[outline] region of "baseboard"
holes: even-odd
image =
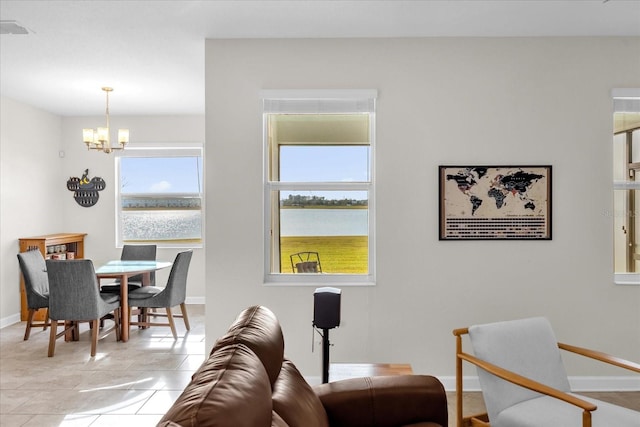
[[[569,377],[569,379],[572,391],[580,392],[595,391],[640,391],[640,376],[605,376],[601,377],[589,376],[580,376],[578,377]]]
[[[465,376],[463,379],[463,391],[480,391],[480,387],[478,377]],[[456,376],[437,376],[443,385],[446,391],[456,391]]]
[[[16,313],[16,314],[11,315],[4,318],[0,319],[0,329],[1,329],[14,324],[20,322],[20,313]]]
[[[205,303],[205,297],[186,297],[185,302],[187,304],[200,305],[204,305]]]
[[[572,391],[577,392],[598,391],[596,392],[619,391],[640,391],[640,377],[636,376],[603,376],[599,377],[593,376],[575,376],[569,378]],[[478,377],[473,376],[463,377],[463,388],[465,392],[481,391]],[[455,376],[437,376],[442,383],[446,391],[451,392],[455,392],[456,388],[456,381]],[[306,381],[311,385],[317,385],[321,383],[321,377],[317,376],[305,376]]]
[[[636,376],[570,376],[569,379],[572,391],[576,392],[597,391],[640,391],[640,377]],[[470,376],[468,377],[463,377],[463,387],[464,391],[480,391],[480,386],[478,377]],[[455,376],[439,376],[438,378],[442,383],[446,391],[455,391],[456,387],[456,383]]]

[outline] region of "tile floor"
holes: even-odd
[[[41,328],[32,329],[30,340],[23,341],[25,322],[0,329],[0,425],[4,427],[23,426],[141,426],[154,426],[190,381],[190,377],[204,359],[204,305],[188,305],[191,331],[186,332],[182,319],[176,319],[179,338],[175,342],[168,327],[154,327],[143,330],[132,327],[129,342],[115,342],[115,334],[111,332],[98,342],[96,357],[90,358],[89,324],[82,324],[80,342],[66,342],[61,338],[57,340],[55,357],[47,358],[49,330],[43,332]],[[107,329],[114,323],[107,321],[105,325]]]
[[[24,321],[0,330],[0,427],[32,426],[83,426],[100,427],[104,426],[139,427],[154,426],[187,385],[193,372],[199,367],[208,351],[204,347],[204,305],[188,305],[191,329],[187,334],[181,319],[177,319],[179,340],[174,341],[169,328],[155,327],[144,330],[132,328],[128,343],[117,343],[113,331],[98,342],[96,358],[91,358],[88,324],[82,324],[80,342],[64,342],[62,338],[57,341],[55,357],[47,358],[49,330],[33,329],[29,341],[23,341]],[[614,393],[584,393],[594,397],[640,411],[640,392],[618,392]],[[464,395],[465,414],[482,412],[484,408],[481,394],[471,392]],[[455,427],[455,394],[448,391],[449,427]],[[108,321],[106,328],[113,324]]]

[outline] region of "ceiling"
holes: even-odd
[[[640,0],[449,0],[445,1],[287,0],[132,1],[63,0],[49,1],[1,0],[0,5],[0,21],[15,21],[30,31],[28,35],[4,34],[0,35],[0,95],[64,116],[103,115],[105,96],[101,86],[112,86],[115,90],[110,96],[110,113],[116,115],[204,114],[204,47],[206,38],[283,38],[377,37],[522,36],[640,36]]]

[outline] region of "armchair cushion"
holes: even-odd
[[[640,413],[635,411],[572,393],[560,354],[560,349],[636,372],[640,372],[640,365],[604,353],[565,344],[558,343],[548,321],[543,318],[530,318],[475,326],[455,330],[457,354],[457,381],[461,380],[463,360],[476,365],[491,427],[524,427],[555,426],[570,427],[595,426],[640,427]],[[468,332],[475,356],[463,352],[461,336]],[[458,385],[457,416],[464,423],[471,418],[463,418],[461,391]]]
[[[549,396],[544,396],[522,402],[504,410],[492,421],[492,425],[505,426],[532,427],[547,426],[582,427],[581,409]],[[581,399],[597,404],[597,409],[592,414],[592,426],[640,427],[640,417],[638,412],[580,395],[574,395]]]
[[[555,335],[547,319],[539,317],[503,322],[499,322],[469,327],[469,335],[476,357],[564,392],[570,392],[570,387]],[[514,405],[541,396],[538,393],[505,381],[478,368],[478,374],[490,420],[494,420],[501,411]]]

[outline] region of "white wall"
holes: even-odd
[[[377,118],[377,286],[342,288],[342,326],[331,332],[331,361],[354,362],[409,362],[417,373],[454,376],[454,328],[478,323],[538,315],[548,316],[559,339],[638,360],[640,353],[640,287],[615,286],[612,282],[612,218],[606,215],[612,205],[612,129],[611,88],[640,86],[640,38],[430,38],[426,39],[208,40],[206,44],[207,234],[207,345],[224,332],[240,310],[256,302],[270,307],[280,319],[285,334],[286,352],[306,376],[320,376],[320,347],[311,353],[311,325],[314,287],[263,286],[262,127],[260,89],[375,89],[379,91]],[[523,242],[493,241],[438,241],[438,165],[446,164],[553,164],[553,240]],[[604,369],[568,357],[569,375],[629,375],[624,371]]]
[[[96,127],[104,123],[105,117],[60,117],[2,97],[1,154],[0,163],[2,174],[0,241],[1,245],[0,308],[0,327],[19,320],[20,303],[19,294],[19,271],[16,254],[19,250],[18,238],[61,232],[86,232],[85,256],[98,264],[120,256],[120,249],[115,247],[115,175],[114,156],[87,150],[81,139],[82,128]],[[178,143],[191,142],[204,142],[204,116],[131,116],[123,117],[111,116],[112,128],[130,127],[132,142],[141,143],[166,142]],[[89,169],[89,177],[100,176],[106,181],[106,189],[99,193],[100,199],[94,207],[84,208],[77,204],[66,187],[67,180],[73,176],[80,177],[85,169]],[[187,302],[203,303],[205,294],[204,249],[195,249],[188,278]],[[158,259],[173,260],[178,249],[158,249]],[[162,271],[156,276],[159,282],[167,281],[168,271]],[[64,152],[64,157],[59,156],[60,151]]]
[[[63,224],[63,216],[59,214],[60,199],[57,190],[57,180],[60,170],[58,152],[60,148],[62,121],[60,117],[31,107],[2,96],[0,107],[0,272],[0,328],[19,320],[20,303],[19,280],[19,269],[16,255],[19,251],[19,238],[50,233],[61,229]]]

